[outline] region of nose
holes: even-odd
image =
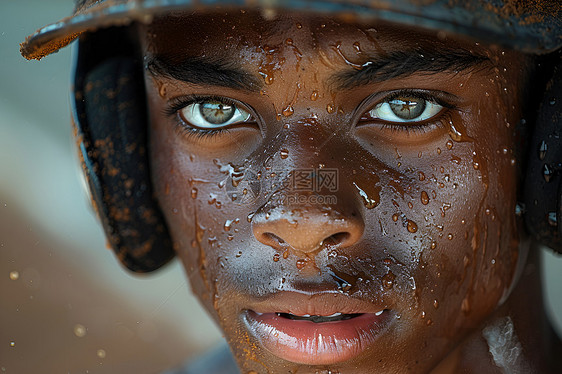
[[[277,249],[289,247],[296,251],[307,254],[311,254],[320,250],[325,246],[348,247],[359,241],[363,233],[364,225],[362,218],[357,214],[353,213],[346,215],[333,210],[327,211],[315,208],[299,209],[288,209],[288,207],[279,207],[271,210],[263,209],[257,212],[252,219],[252,227],[255,238],[262,243]]]

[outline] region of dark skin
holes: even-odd
[[[515,147],[525,79],[525,59],[517,53],[383,23],[368,26],[335,19],[279,15],[273,20],[262,20],[258,14],[242,13],[160,18],[141,31],[145,55],[154,187],[194,293],[221,327],[242,372],[301,373],[501,373],[498,363],[513,372],[548,372],[550,326],[543,316],[536,251],[521,229],[522,220],[514,214],[517,194],[518,163]],[[354,313],[380,314],[382,328],[350,354],[324,354],[320,352],[289,354],[248,327],[248,314],[278,312],[314,315],[328,303]],[[339,182],[336,189],[290,191],[280,174],[301,169],[336,170]],[[508,346],[521,354],[508,360],[504,351],[492,355],[493,337],[504,334],[507,327],[515,326]],[[245,199],[235,183],[259,178],[260,191],[255,198]],[[297,202],[284,198],[289,194],[301,198]],[[336,197],[319,202],[318,195]]]

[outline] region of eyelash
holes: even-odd
[[[189,138],[194,137],[199,140],[202,139],[211,139],[216,136],[230,132],[228,128],[208,129],[200,129],[187,125],[179,116],[179,111],[185,107],[192,104],[199,104],[208,101],[214,100],[233,105],[237,105],[235,102],[224,97],[209,95],[202,96],[196,95],[191,95],[172,99],[163,111],[166,116],[174,119],[175,130],[177,131],[179,135],[188,137]]]
[[[444,108],[438,115],[421,122],[408,123],[408,122],[399,123],[395,122],[388,122],[381,119],[368,119],[361,121],[368,111],[361,116],[359,124],[376,121],[380,125],[382,129],[394,132],[406,132],[408,135],[412,133],[425,133],[433,129],[445,126],[445,123],[451,120],[450,115],[452,110],[460,110],[457,106],[439,97],[439,95],[446,95],[446,93],[438,91],[434,91],[430,93],[423,91],[407,89],[396,91],[385,96],[374,105],[368,107],[373,108],[378,104],[396,99],[400,97],[409,96],[417,97],[429,102],[437,104]]]

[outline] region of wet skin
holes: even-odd
[[[518,161],[514,149],[522,104],[519,99],[524,73],[521,57],[515,53],[383,23],[362,25],[331,19],[282,15],[271,21],[249,13],[161,18],[142,31],[149,103],[153,180],[165,217],[194,292],[222,329],[243,372],[301,372],[382,373],[429,372],[505,301],[516,278],[517,269],[528,253],[515,213]],[[330,321],[313,326],[328,326],[323,344],[313,339],[309,348],[286,348],[296,342],[280,333],[272,339],[259,326],[260,313],[285,319],[283,326],[296,323],[274,312],[301,315],[361,314],[369,325],[362,336],[352,337],[349,350],[337,351],[345,343],[330,335]],[[288,174],[305,169],[337,171],[338,188],[293,189]],[[208,112],[219,117],[219,124],[200,130],[192,123],[202,104],[211,105]],[[220,118],[235,106],[242,121],[221,127]],[[259,177],[257,198],[249,198],[239,186],[247,186]],[[393,108],[411,122],[398,122],[390,113]],[[424,105],[425,119],[414,112]],[[315,196],[333,196],[323,201]]]

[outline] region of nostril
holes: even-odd
[[[261,235],[261,240],[260,241],[265,244],[275,248],[283,246],[285,242],[282,238],[270,232],[266,232]]]
[[[349,233],[345,232],[339,232],[337,233],[332,235],[326,238],[323,242],[323,244],[328,245],[333,245],[331,246],[342,244],[349,240],[351,236]]]

